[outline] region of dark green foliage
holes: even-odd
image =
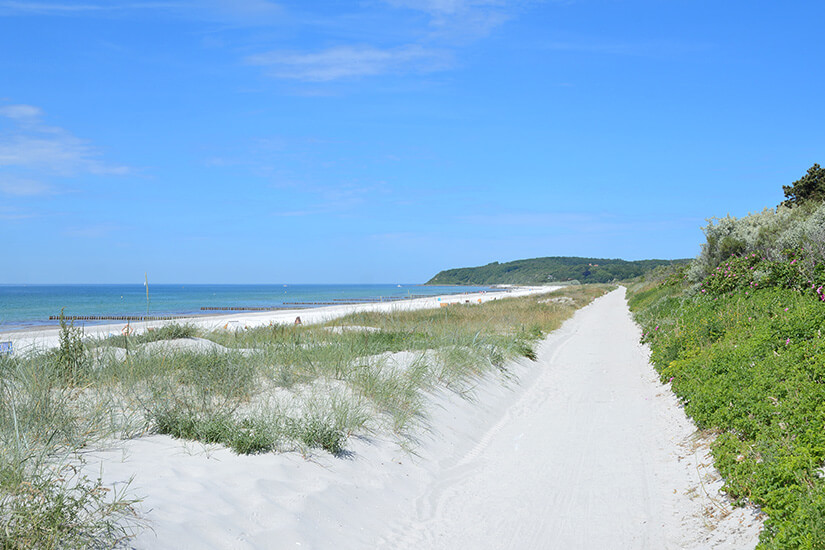
[[[111,497],[108,488],[103,486],[101,480],[91,480],[77,473],[77,469],[70,465],[57,470],[42,469],[27,477],[26,481],[3,489],[0,493],[0,549],[7,550],[82,548],[113,548],[119,540],[128,538],[129,530],[123,525],[118,525],[117,520],[132,517],[134,502]]]
[[[494,284],[543,284],[561,281],[578,281],[582,283],[604,283],[635,278],[660,266],[675,264],[685,264],[690,260],[652,260],[628,261],[617,259],[609,259],[570,257],[548,257],[522,260],[505,263],[494,262],[485,266],[453,269],[441,271],[426,284],[487,285]]]
[[[346,434],[340,429],[327,423],[320,419],[310,419],[300,423],[296,423],[294,429],[298,439],[311,448],[321,448],[333,454],[338,454],[343,451],[346,438]]]
[[[122,335],[108,337],[104,342],[107,344],[115,347],[126,348],[156,341],[177,339],[192,338],[198,335],[197,328],[191,325],[170,324],[147,330],[139,334],[130,336]]]
[[[715,268],[699,285],[700,293],[712,296],[717,296],[741,290],[746,296],[756,289],[775,288],[790,289],[815,296],[821,301],[825,301],[825,264],[817,262],[805,248],[797,250],[787,250],[777,260],[770,260],[753,253],[744,256],[732,257]]]
[[[729,260],[703,282],[699,294],[688,296],[684,287],[659,285],[632,296],[631,305],[644,331],[642,339],[651,345],[651,359],[664,381],[673,381],[671,386],[699,427],[721,432],[712,447],[717,466],[726,480],[725,490],[737,501],[757,503],[769,517],[761,538],[760,549],[825,549],[825,480],[820,476],[825,454],[825,310],[820,283],[811,283],[803,254],[788,253],[785,258],[772,262],[754,255]]]
[[[821,202],[825,201],[825,169],[822,169],[818,164],[814,164],[807,172],[805,176],[794,182],[789,186],[783,186],[784,195],[787,199],[782,203],[787,206],[799,205],[808,202]]]
[[[243,419],[238,423],[235,431],[229,441],[229,445],[233,450],[239,454],[254,454],[270,452],[275,448],[277,442],[272,433],[271,426],[256,419]]]
[[[220,443],[240,454],[254,454],[272,451],[277,443],[272,426],[255,419],[246,418],[239,421],[225,413],[220,413],[199,415],[186,408],[175,407],[155,413],[152,418],[158,433],[170,435],[176,438],[196,440],[208,443]]]
[[[515,343],[515,348],[518,354],[529,359],[534,361],[538,359],[534,349],[530,342],[520,340]]]
[[[85,346],[82,339],[83,334],[81,329],[74,327],[73,322],[67,323],[61,309],[60,320],[59,346],[55,352],[54,357],[56,367],[60,376],[70,384],[76,383],[80,380],[86,365],[87,355]]]
[[[197,414],[186,408],[174,407],[154,414],[152,420],[158,433],[170,435],[176,438],[196,440],[208,443],[220,443],[240,454],[251,454],[267,452],[274,450],[280,437],[300,441],[308,447],[323,449],[333,454],[338,454],[343,451],[347,436],[343,430],[325,419],[313,417],[299,419],[283,418],[280,425],[254,418],[245,418],[238,420],[227,414]]]

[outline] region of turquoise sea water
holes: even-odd
[[[327,284],[261,285],[185,285],[163,284],[149,284],[149,315],[197,315],[221,313],[217,311],[201,311],[202,307],[286,307],[285,302],[329,302],[348,299],[359,300],[385,300],[489,290],[489,287],[454,287],[384,284],[344,285]],[[42,326],[56,325],[58,321],[49,321],[49,317],[59,315],[63,308],[65,316],[135,316],[147,314],[146,290],[143,284],[113,285],[0,285],[0,331]]]

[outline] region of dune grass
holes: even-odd
[[[274,325],[246,330],[202,332],[190,326],[171,325],[138,335],[83,340],[83,334],[70,324],[64,324],[59,348],[36,355],[0,358],[0,520],[0,548],[56,548],[105,547],[129,536],[135,525],[131,501],[122,494],[113,495],[98,481],[84,476],[79,451],[102,441],[158,433],[226,446],[241,454],[281,451],[344,453],[349,436],[374,432],[394,433],[401,445],[408,445],[426,417],[426,393],[440,386],[465,394],[475,379],[490,372],[507,377],[507,361],[516,357],[535,358],[534,345],[545,334],[555,329],[577,309],[608,290],[606,285],[571,286],[551,294],[518,298],[503,298],[483,304],[461,304],[428,310],[354,314],[323,325],[294,326]],[[198,336],[215,343],[208,351],[175,350],[174,340]],[[146,343],[165,340],[163,349],[146,347]]]

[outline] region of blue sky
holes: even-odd
[[[575,0],[367,0],[356,2],[221,0],[0,2],[0,283],[142,282],[144,271],[157,283],[422,282],[441,269],[532,257],[570,255],[633,259],[691,257],[698,253],[705,218],[757,211],[782,201],[781,186],[800,178],[814,162],[824,163],[823,2]]]

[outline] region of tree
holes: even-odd
[[[807,174],[795,182],[790,186],[783,186],[784,194],[787,200],[782,203],[786,206],[790,206],[802,204],[809,201],[825,202],[825,169],[822,169],[818,164],[814,164],[807,172]]]

